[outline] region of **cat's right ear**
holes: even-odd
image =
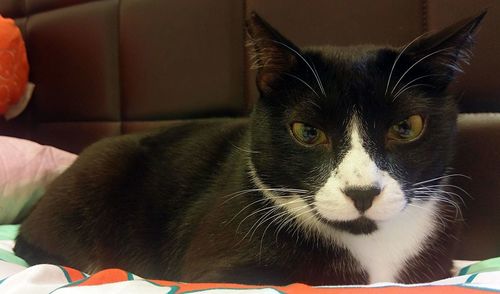
[[[269,94],[277,85],[284,75],[297,61],[297,55],[301,50],[284,37],[256,13],[252,12],[250,18],[247,22],[246,26],[248,35],[248,45],[251,49],[253,53],[251,56],[253,63],[252,68],[257,69],[257,76],[256,78],[257,86],[261,94]]]
[[[452,25],[437,32],[423,36],[415,40],[408,49],[406,55],[413,59],[414,65],[419,63],[427,67],[434,77],[430,83],[437,88],[445,89],[449,83],[453,80],[457,73],[462,71],[461,64],[468,63],[474,43],[475,37],[479,27],[487,12],[486,10],[479,14],[462,20]]]

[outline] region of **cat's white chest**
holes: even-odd
[[[379,229],[373,233],[368,235],[356,235],[344,233],[340,236],[340,240],[368,274],[370,283],[385,282],[396,282],[399,273],[407,262],[421,250],[425,244],[427,239],[433,235],[437,224],[435,222],[437,210],[435,201],[429,201],[418,203],[408,207],[396,218],[383,222],[378,222]]]

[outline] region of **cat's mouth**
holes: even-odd
[[[357,235],[362,234],[370,234],[377,230],[378,228],[377,224],[372,220],[364,216],[362,216],[356,219],[347,221],[337,221],[329,220],[323,217],[317,212],[316,215],[320,221],[339,230],[345,231],[349,233]]]

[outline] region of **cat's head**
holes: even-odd
[[[256,185],[279,206],[284,207],[299,219],[328,225],[339,230],[357,234],[367,234],[376,230],[379,223],[396,218],[411,206],[436,197],[443,197],[439,186],[451,159],[457,120],[457,100],[445,91],[454,79],[462,63],[467,63],[475,32],[485,13],[462,21],[436,33],[423,35],[401,47],[362,46],[348,47],[314,47],[301,49],[288,40],[253,12],[247,26],[257,75],[256,81],[260,96],[252,115],[250,173]]]

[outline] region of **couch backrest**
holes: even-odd
[[[195,2],[180,0],[108,0],[104,1],[72,0],[0,0],[0,12],[3,16],[15,18],[25,37],[31,68],[31,81],[37,84],[32,103],[24,116],[8,124],[9,131],[1,124],[2,131],[75,151],[102,137],[128,132],[173,120],[222,115],[239,115],[247,113],[256,96],[253,73],[248,71],[243,24],[250,10],[255,10],[299,45],[324,44],[348,45],[366,43],[402,45],[428,30],[436,30],[488,7],[490,11],[479,34],[473,60],[456,91],[463,96],[461,107],[464,112],[500,112],[500,84],[498,78],[487,78],[500,76],[500,42],[497,37],[500,20],[500,6],[493,0],[434,0],[430,1],[412,0],[365,0],[343,1],[317,0],[313,2],[302,0],[200,0]]]

